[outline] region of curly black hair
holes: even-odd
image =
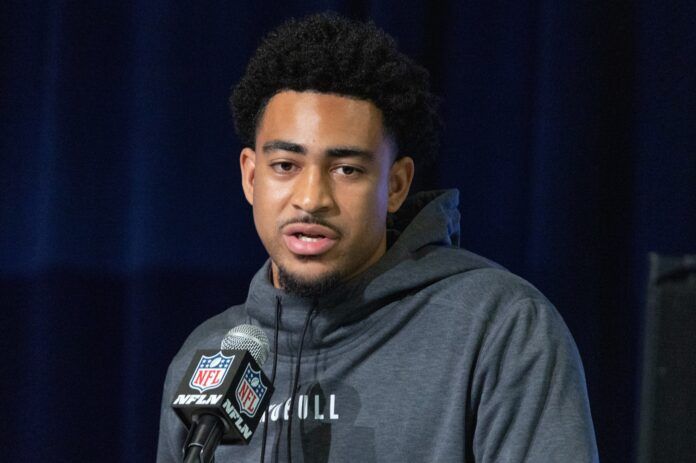
[[[332,13],[320,13],[299,20],[291,19],[267,35],[250,61],[243,77],[233,91],[230,99],[236,130],[244,146],[254,147],[257,124],[269,99],[282,90],[313,91],[343,95],[373,102],[381,110],[386,131],[394,137],[398,152],[397,156],[409,155],[420,165],[434,159],[438,146],[438,132],[440,121],[437,111],[437,99],[429,90],[429,72],[398,51],[393,38],[370,22],[366,23],[350,20]]]

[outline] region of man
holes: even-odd
[[[244,195],[252,207],[256,229],[270,257],[251,282],[247,301],[203,323],[192,333],[170,366],[164,389],[158,456],[159,462],[178,461],[186,431],[168,406],[196,349],[217,347],[228,329],[243,323],[259,325],[272,340],[277,331],[279,341],[269,355],[277,357],[276,388],[262,426],[267,426],[268,440],[256,435],[249,446],[219,447],[215,461],[260,462],[262,444],[268,460],[301,462],[460,461],[596,461],[597,455],[582,369],[576,348],[561,318],[549,302],[529,284],[481,257],[457,248],[459,220],[456,191],[421,193],[407,199],[416,163],[435,154],[437,121],[434,100],[428,89],[426,72],[397,51],[391,38],[371,25],[353,22],[331,15],[319,15],[287,23],[271,33],[257,51],[231,98],[238,132],[245,146],[240,157]]]

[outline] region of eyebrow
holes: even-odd
[[[370,159],[374,157],[374,155],[372,151],[356,147],[346,146],[348,147],[339,147],[331,148],[327,150],[327,155],[331,157],[339,158],[346,157],[360,157]]]
[[[326,155],[333,158],[354,157],[361,157],[369,159],[373,158],[374,154],[372,151],[353,146],[338,146],[326,150]],[[273,140],[264,144],[262,148],[263,152],[267,153],[279,150],[291,152],[303,155],[307,154],[306,148],[302,145],[282,140]]]
[[[292,152],[300,154],[306,154],[306,149],[301,145],[281,140],[274,140],[264,144],[262,148],[263,153],[267,153],[279,150]]]

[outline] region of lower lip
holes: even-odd
[[[315,241],[303,241],[295,235],[283,235],[283,238],[289,250],[295,254],[305,256],[314,256],[322,254],[326,252],[333,247],[336,242],[336,239],[330,239],[325,237]]]

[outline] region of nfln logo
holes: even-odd
[[[234,359],[234,355],[230,356],[226,356],[219,352],[213,356],[202,356],[190,380],[189,385],[191,388],[203,392],[217,387],[221,385],[228,371],[231,364]]]

